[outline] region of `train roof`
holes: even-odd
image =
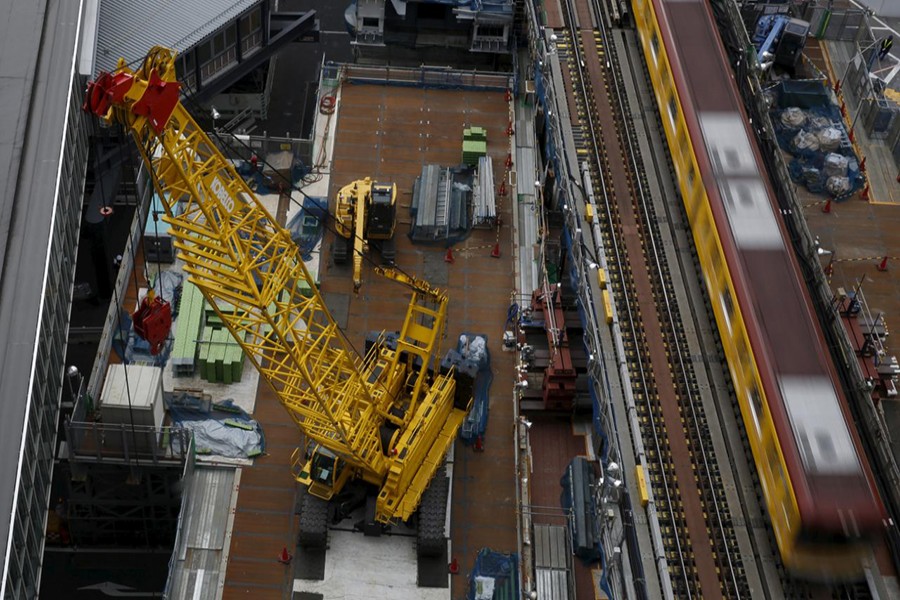
[[[751,139],[741,102],[708,5],[701,0],[654,0],[664,42],[683,107],[693,107],[684,114],[715,218],[720,238],[760,371],[771,413],[801,507],[822,512],[844,508],[851,502],[861,509],[876,506],[855,441],[842,406],[842,392],[792,250],[783,229],[764,166]],[[845,483],[836,486],[836,477]]]

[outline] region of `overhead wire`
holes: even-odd
[[[123,348],[121,357],[125,382],[126,399],[127,399],[133,449],[133,453],[127,453],[129,464],[133,455],[136,467],[140,462],[136,452],[138,448],[135,427],[131,389],[128,374],[128,364],[127,351],[129,330],[125,329],[122,319],[122,306],[115,280],[112,287],[113,298],[116,309],[117,323],[120,335],[123,339]],[[113,212],[107,202],[106,192],[102,177],[98,177],[103,208],[108,210],[103,212],[104,219],[110,218]],[[136,294],[138,292],[134,258],[134,241],[129,231],[129,239],[131,243],[132,274],[134,275]],[[120,262],[117,266],[116,279],[118,279],[118,271],[123,266]],[[120,137],[119,142],[121,150],[125,143]],[[117,168],[121,168],[121,164]]]

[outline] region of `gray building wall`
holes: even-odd
[[[31,3],[10,3],[10,9],[0,9],[0,38],[19,45],[20,56],[6,54],[6,59],[24,61],[29,72],[26,77],[6,79],[21,102],[20,106],[3,104],[24,127],[21,142],[13,144],[13,195],[4,199],[9,226],[3,269],[4,284],[0,288],[0,321],[4,325],[3,379],[3,444],[6,455],[0,485],[0,505],[5,509],[2,546],[3,576],[0,585],[3,599],[35,599],[39,587],[60,404],[66,346],[88,150],[88,123],[80,111],[83,82],[75,72],[83,1],[37,0]],[[13,63],[0,61],[0,77],[9,73]],[[39,35],[23,44],[18,35],[30,35],[35,30]]]

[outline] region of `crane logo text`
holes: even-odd
[[[211,190],[219,201],[229,213],[233,211],[234,205],[233,199],[224,185],[218,177],[213,177],[210,186]]]

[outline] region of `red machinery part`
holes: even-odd
[[[157,134],[163,131],[178,102],[180,94],[180,83],[162,80],[155,69],[150,72],[147,88],[141,97],[133,104],[132,113],[147,117]],[[88,84],[82,110],[105,118],[113,104],[121,104],[125,95],[131,88],[134,83],[134,77],[131,73],[123,71],[115,74],[101,73],[96,80]]]
[[[151,354],[155,356],[159,353],[168,337],[172,323],[172,313],[170,303],[157,296],[150,300],[150,296],[145,296],[137,310],[132,314],[132,318],[135,332],[150,345]]]

